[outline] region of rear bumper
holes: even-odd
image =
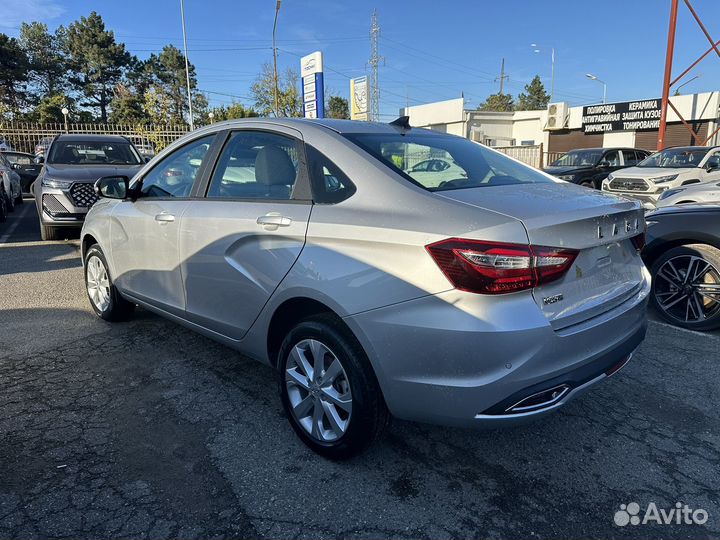
[[[373,364],[390,411],[397,417],[410,420],[457,426],[495,426],[516,424],[553,412],[606,378],[610,372],[628,359],[644,338],[647,324],[646,309],[650,283],[646,270],[643,287],[630,299],[604,313],[560,331],[553,330],[530,296],[522,293],[492,297],[451,291],[348,317],[346,321],[360,339]],[[507,413],[507,409],[527,397],[564,384],[568,388],[557,401],[522,412]]]

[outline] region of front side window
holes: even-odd
[[[189,197],[196,177],[206,157],[209,148],[214,138],[214,134],[196,140],[180,148],[164,158],[143,178],[140,191],[142,197]]]
[[[607,153],[606,153],[603,159],[605,161],[609,164],[610,167],[620,167],[620,159],[618,151],[612,151]]]
[[[469,188],[532,183],[552,183],[553,181],[537,171],[489,149],[477,143],[459,137],[410,132],[404,135],[397,133],[375,134],[345,134],[346,138],[362,148],[371,155],[415,184],[431,191],[440,191]],[[435,163],[424,171],[413,170],[413,166],[429,159]]]
[[[239,131],[232,134],[221,154],[210,184],[207,196],[213,198],[264,199],[283,200],[291,200],[299,169],[299,144],[295,139],[279,134],[255,131]]]
[[[707,153],[708,149],[688,148],[672,148],[655,153],[638,164],[637,167],[658,168],[697,168]]]
[[[98,164],[137,165],[144,163],[130,143],[113,141],[64,141],[60,140],[53,144],[47,162],[51,164],[84,165]]]

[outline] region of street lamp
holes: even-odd
[[[68,133],[68,117],[69,111],[67,107],[62,107],[61,111],[64,117],[65,131],[65,133]]]
[[[281,5],[281,0],[277,0],[274,20],[272,36],[273,57],[274,69],[274,99],[275,117],[279,116],[279,100],[278,96],[279,92],[278,87],[277,56],[277,51],[275,38],[276,34],[277,21],[279,12]]]
[[[699,74],[693,77],[684,83],[678,86],[675,91],[674,95],[679,97],[680,93],[680,89],[686,85],[701,77],[703,73],[699,73]]]
[[[592,80],[599,82],[599,83],[603,84],[603,96],[602,103],[605,104],[606,102],[606,93],[607,87],[606,83],[593,74],[588,73],[587,72],[586,77]]]
[[[208,113],[208,116],[211,124],[212,122],[213,124],[214,114],[212,111]]]
[[[556,55],[554,47],[551,47],[551,81],[550,98],[550,102],[553,102],[554,94],[555,68],[555,57]],[[535,43],[530,45],[533,47],[535,53],[541,53],[541,46]]]
[[[186,31],[184,11],[184,0],[180,0],[182,26],[185,62],[186,78],[187,94],[189,113],[189,118],[190,130],[194,131],[194,124],[192,107],[191,92],[189,70],[189,64],[187,46]]]

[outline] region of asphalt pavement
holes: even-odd
[[[648,337],[630,364],[610,379],[553,416],[524,427],[495,431],[470,431],[394,421],[382,442],[350,462],[327,462],[307,450],[294,435],[281,409],[273,370],[141,309],[128,323],[108,324],[91,313],[84,291],[77,241],[40,242],[34,206],[26,203],[0,225],[0,538],[230,538],[717,538],[720,534],[720,413],[717,405],[720,376],[720,334],[696,334],[651,321]],[[679,502],[708,513],[705,524],[615,524],[614,516],[632,502],[639,503],[641,519],[650,503],[668,512]]]

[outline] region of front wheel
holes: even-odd
[[[92,308],[99,317],[109,321],[118,321],[127,319],[134,309],[134,305],[123,298],[119,293],[111,280],[106,260],[102,251],[98,245],[95,244],[89,248],[85,258],[85,276],[86,290]]]
[[[651,270],[653,280],[651,302],[654,307],[663,318],[674,325],[698,331],[705,331],[720,327],[720,250],[712,246],[701,244],[693,244],[670,249],[653,263]]]
[[[361,452],[381,435],[388,421],[389,415],[375,375],[359,342],[336,317],[322,315],[301,322],[291,330],[283,342],[279,355],[279,384],[282,403],[292,427],[303,442],[315,452],[329,459],[346,459]]]

